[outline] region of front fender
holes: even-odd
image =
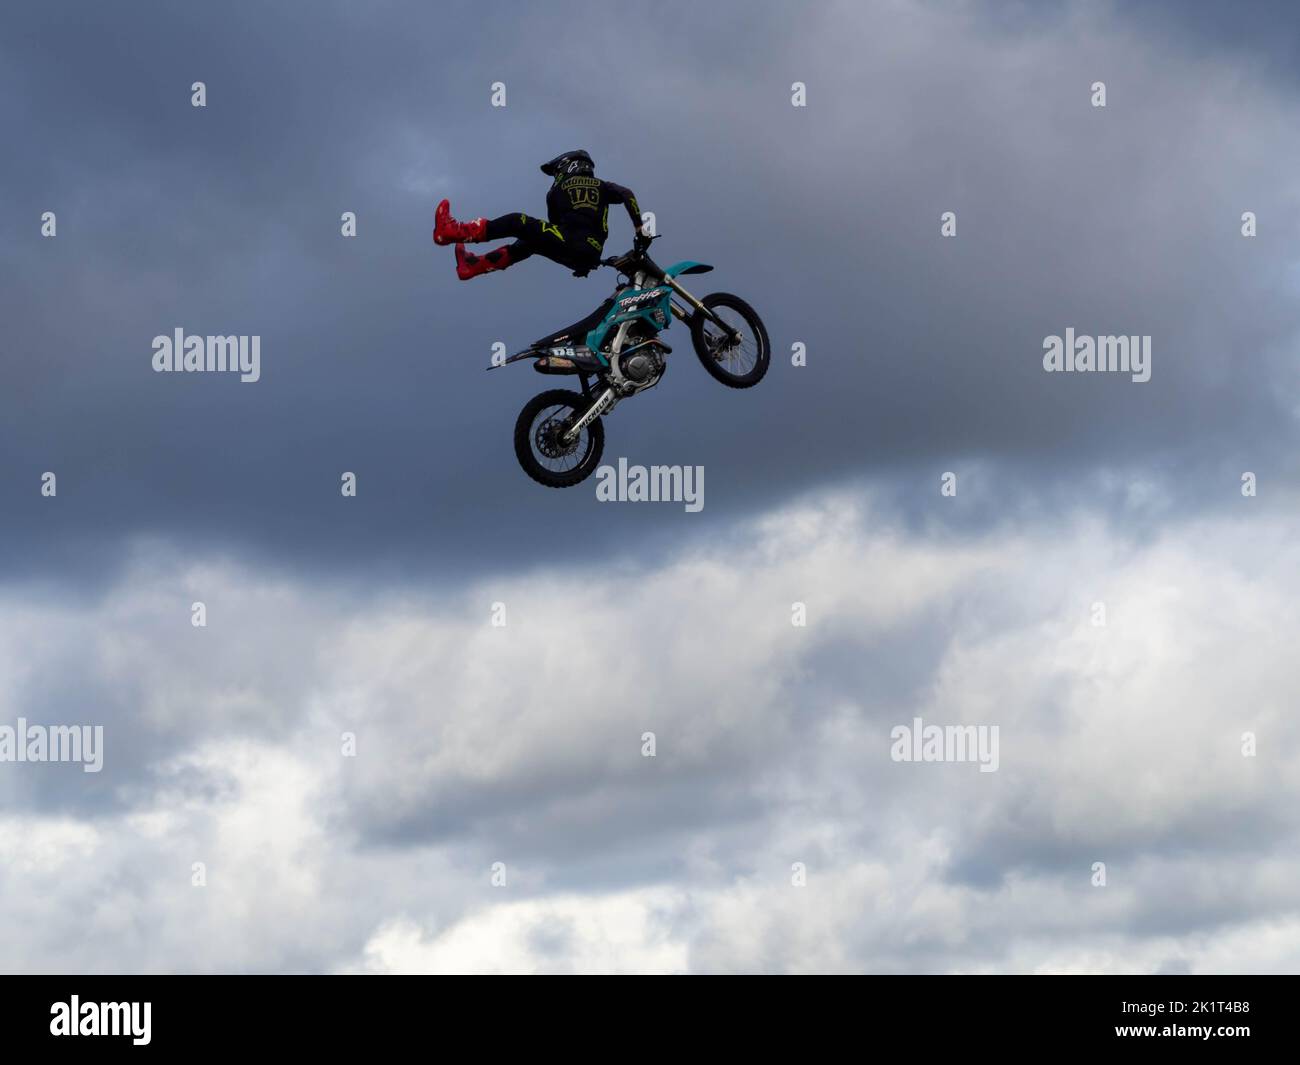
[[[666,268],[664,272],[666,276],[675,278],[680,275],[702,273],[712,271],[714,267],[707,264],[688,260],[678,262]]]

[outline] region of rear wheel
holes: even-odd
[[[603,451],[604,435],[602,419],[597,418],[582,429],[575,439],[567,443],[561,439],[565,431],[589,409],[593,401],[584,395],[571,391],[558,389],[544,392],[532,398],[521,411],[515,426],[514,443],[517,458],[525,472],[534,480],[549,487],[558,488],[575,485],[586,479],[594,471]]]
[[[765,327],[753,308],[738,297],[725,293],[713,293],[699,301],[725,323],[725,329],[698,311],[690,319],[692,341],[699,359],[711,376],[725,385],[735,388],[748,388],[758,383],[766,373],[770,362],[770,345]]]

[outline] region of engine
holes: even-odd
[[[653,386],[658,383],[666,367],[664,356],[668,349],[656,339],[635,346],[629,350],[610,357],[610,377],[620,396],[628,396]]]

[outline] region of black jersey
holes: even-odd
[[[632,191],[626,187],[588,175],[577,174],[569,176],[559,175],[547,195],[548,220],[565,232],[571,232],[598,248],[602,247],[608,235],[608,209],[611,204],[625,206],[634,228],[639,228],[641,224],[639,207]]]

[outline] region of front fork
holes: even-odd
[[[706,318],[724,330],[733,343],[740,339],[739,332],[720,318],[711,310],[687,291],[673,278],[665,275],[663,280],[676,294],[686,301],[694,309],[695,313],[703,314]],[[671,301],[670,305],[673,315],[685,323],[689,321],[691,314],[676,301]]]
[[[566,444],[572,443],[587,425],[611,411],[618,402],[617,394],[612,387],[607,387],[595,400],[586,412],[562,434],[561,441]],[[586,380],[582,383],[586,392]]]

